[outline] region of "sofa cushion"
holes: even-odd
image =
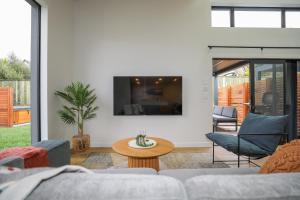
[[[260,173],[272,173],[293,172],[300,172],[300,139],[296,139],[298,140],[294,140],[289,143],[282,146],[265,162],[260,171]]]
[[[276,149],[279,143],[282,136],[278,135],[263,136],[253,135],[255,136],[244,135],[243,137],[243,134],[251,133],[260,134],[280,134],[285,133],[285,129],[287,125],[288,121],[288,116],[268,116],[249,113],[240,128],[239,134],[240,134],[243,139],[256,145],[265,150],[270,154],[272,154]]]
[[[163,170],[159,171],[159,175],[161,175],[170,176],[179,180],[183,182],[188,179],[196,176],[205,175],[225,175],[244,174],[255,174],[260,169],[257,167],[252,167],[250,168],[212,168],[192,169],[175,169]]]
[[[237,116],[237,111],[235,107],[223,107],[222,114],[222,116],[234,118],[238,117]]]
[[[149,168],[110,168],[112,169],[108,168],[110,169],[98,169],[92,170],[96,173],[107,174],[136,174],[153,175],[157,175],[157,171],[155,169]]]
[[[59,200],[70,199],[77,200],[87,199],[110,200],[155,200],[186,200],[185,190],[181,182],[173,178],[164,176],[142,175],[114,174],[100,174],[70,173],[64,173],[41,183],[38,188],[33,191],[27,199],[29,200],[42,199],[46,200],[54,199]]]
[[[238,120],[236,118],[226,117],[225,116],[213,115],[213,121],[220,123],[225,122],[235,122]]]
[[[20,157],[16,156],[11,156],[0,160],[0,166],[6,166],[19,168],[23,169],[24,167],[24,159]]]
[[[213,114],[218,115],[222,115],[222,113],[223,107],[221,106],[214,106],[214,109]]]
[[[188,179],[185,183],[185,188],[188,196],[190,200],[200,200],[204,199],[223,200],[273,200],[293,200],[300,199],[300,173],[286,173],[284,174],[260,175],[261,174],[251,175],[234,175],[230,176],[226,175],[208,175],[195,177]]]
[[[51,169],[52,168],[45,167],[41,167],[43,168],[36,168],[24,169],[20,171],[17,171],[13,173],[9,174],[1,174],[0,177],[0,184],[7,182],[15,181],[31,175]]]
[[[213,132],[215,133],[210,133],[206,134],[206,135],[209,139],[227,150],[232,152],[236,154],[238,153],[238,137],[227,133]],[[249,142],[241,138],[240,139],[240,154],[243,155],[258,157],[262,157],[268,155],[268,152]]]

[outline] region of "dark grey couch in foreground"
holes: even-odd
[[[48,151],[49,167],[57,167],[70,164],[71,153],[70,149],[70,145],[69,141],[65,140],[46,140],[33,144],[33,146],[40,147],[47,149]]]
[[[41,183],[37,189],[33,191],[27,199],[54,199],[58,200],[63,199],[71,199],[75,200],[79,199],[120,200],[201,200],[227,200],[232,199],[255,200],[269,200],[274,199],[293,200],[300,199],[300,173],[272,174],[264,175],[256,173],[259,168],[248,168],[198,169],[189,169],[163,170],[158,173],[152,169],[120,169],[94,170],[95,174],[75,173],[65,173],[54,177]],[[0,177],[0,184],[6,182],[20,179],[29,175],[50,169],[48,168],[30,169]]]

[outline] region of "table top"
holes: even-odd
[[[174,149],[174,147],[173,143],[167,140],[161,138],[149,137],[149,138],[154,140],[158,143],[157,144],[155,147],[146,149],[136,149],[128,146],[128,142],[133,139],[136,139],[134,138],[129,138],[118,141],[113,144],[112,147],[114,151],[122,155],[131,157],[144,158],[155,157],[159,156],[164,155],[170,152]]]

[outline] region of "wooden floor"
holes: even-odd
[[[83,162],[88,157],[90,153],[98,152],[99,153],[112,153],[114,152],[112,148],[104,148],[100,147],[98,148],[91,148],[88,150],[84,152],[78,153],[73,153],[71,159],[71,164],[76,165],[78,165]],[[176,148],[172,151],[174,152],[183,153],[207,153],[212,152],[212,148],[208,147],[190,147],[186,148]],[[237,160],[237,156],[231,153],[220,147],[216,147],[215,150],[215,154],[216,160]],[[258,165],[260,166],[265,162],[267,158],[262,159],[253,161],[254,162]],[[242,167],[252,167],[256,166],[252,164],[249,166],[250,165],[248,163],[244,163],[240,166]],[[237,163],[229,163],[231,167],[237,167],[235,164]]]
[[[81,163],[92,153],[112,153],[114,152],[112,148],[96,147],[98,148],[93,147],[95,148],[90,148],[90,149],[84,152],[78,153],[72,153],[71,160],[71,164],[75,164],[74,165]],[[201,148],[176,148],[171,152],[180,152],[185,153],[183,152],[190,153],[206,153],[211,151],[211,148],[207,148],[203,147]]]
[[[112,153],[114,152],[112,148],[102,148],[98,147],[100,148],[90,148],[88,151],[81,153],[72,154],[71,163],[76,165],[81,163],[88,157],[90,153],[96,152],[103,153]],[[215,156],[216,160],[235,160],[237,161],[237,155],[234,154],[228,151],[221,147],[215,147]],[[210,147],[186,147],[184,148],[176,148],[171,152],[186,153],[212,153],[212,148]],[[262,166],[266,160],[269,158],[267,157],[257,160],[250,160],[256,164],[257,165],[251,164],[249,166],[248,162],[241,162],[241,167],[251,167]],[[217,131],[228,132],[228,134],[234,134],[235,130],[235,126],[219,126]],[[237,162],[228,162],[227,164],[229,164],[231,168],[232,167],[237,167]],[[241,157],[241,160],[245,160],[248,158],[245,158]]]

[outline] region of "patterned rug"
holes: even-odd
[[[169,153],[169,154],[159,157],[160,165],[160,169],[176,169],[191,168],[195,169],[200,168],[226,168],[230,167],[226,163],[220,162],[212,164],[212,155],[209,153]],[[96,169],[117,168],[127,168],[127,157],[120,155],[116,153],[90,153],[87,157],[87,159],[80,164],[85,167],[91,169]]]

